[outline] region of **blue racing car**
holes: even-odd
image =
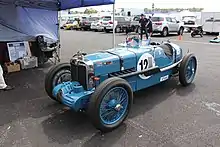
[[[55,66],[50,69],[46,76],[45,83],[45,89],[50,98],[71,108],[76,111],[85,111],[91,119],[95,127],[103,132],[108,132],[118,127],[126,119],[133,102],[133,92],[155,85],[170,79],[173,75],[178,75],[180,83],[184,86],[187,86],[193,82],[197,68],[197,60],[194,54],[188,53],[184,55],[181,47],[169,41],[161,43],[145,41],[141,41],[137,38],[133,37],[128,39],[125,43],[115,48],[106,50],[102,50],[95,53],[89,54],[78,52],[75,54],[69,63],[62,63]]]

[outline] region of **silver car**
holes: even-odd
[[[184,26],[183,22],[180,22],[176,20],[177,19],[171,17],[168,15],[154,15],[151,19],[153,27],[153,33],[159,33],[163,36],[165,37],[166,36],[171,33],[175,33],[174,32],[178,34],[182,34],[184,30]]]

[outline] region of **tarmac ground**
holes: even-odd
[[[184,52],[190,51],[195,53],[198,60],[198,68],[196,77],[194,83],[188,87],[182,87],[179,83],[177,78],[141,91],[135,94],[135,103],[129,116],[122,126],[110,133],[104,134],[100,134],[92,125],[85,114],[76,113],[48,98],[44,90],[44,77],[48,69],[49,65],[35,69],[27,70],[11,74],[7,78],[8,84],[15,86],[15,90],[7,92],[0,92],[0,146],[5,147],[198,147],[216,147],[220,146],[220,89],[219,85],[220,75],[220,44],[212,44],[208,42],[215,37],[209,36],[191,38],[189,34],[184,34],[183,39],[178,41],[178,36],[174,35],[164,38],[156,35],[151,37],[158,42],[169,39],[183,48]],[[80,49],[89,53],[112,47],[112,33],[107,34],[102,32],[70,31],[61,31],[61,45],[62,49],[61,53],[62,62],[68,62],[74,53]],[[123,34],[116,34],[116,44],[124,41],[126,36]]]

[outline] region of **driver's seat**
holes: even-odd
[[[164,51],[164,53],[168,56],[173,56],[173,48],[170,44],[166,43],[160,45],[157,47],[161,47]]]

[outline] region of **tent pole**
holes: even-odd
[[[61,56],[61,39],[60,34],[61,33],[60,30],[61,25],[60,27],[61,21],[61,12],[59,9],[58,14],[58,39],[59,43],[58,50],[58,62],[60,62]],[[55,62],[55,64],[56,64],[56,63]]]
[[[113,48],[115,48],[115,4],[113,4]]]

